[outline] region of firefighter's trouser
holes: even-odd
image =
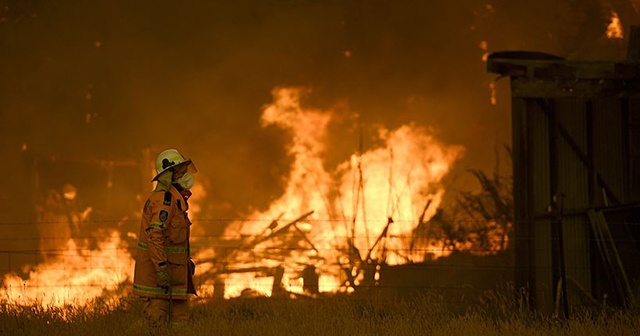
[[[149,325],[155,328],[168,325],[169,320],[172,326],[178,327],[185,324],[189,321],[189,304],[188,300],[180,300],[172,299],[174,300],[151,298],[145,298],[143,312]],[[168,318],[171,313],[171,319]]]

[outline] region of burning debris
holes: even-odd
[[[274,124],[290,132],[292,140],[289,150],[293,160],[289,177],[283,195],[272,203],[267,211],[250,214],[249,218],[271,219],[267,224],[258,220],[235,221],[228,226],[224,235],[235,241],[235,245],[224,250],[202,252],[201,260],[209,264],[211,279],[204,279],[205,286],[214,285],[215,279],[224,278],[224,297],[240,296],[246,290],[268,296],[277,295],[274,291],[286,292],[292,295],[315,294],[319,292],[351,292],[363,281],[363,266],[373,263],[396,264],[425,261],[425,249],[411,249],[414,230],[419,223],[428,222],[440,207],[445,190],[441,183],[453,164],[464,153],[463,147],[445,145],[439,142],[426,130],[415,125],[405,125],[395,130],[379,129],[377,136],[381,143],[379,147],[352,155],[349,161],[340,164],[332,171],[327,171],[323,159],[326,150],[325,139],[332,112],[307,108],[301,103],[304,94],[300,89],[281,88],[274,90],[274,102],[263,110],[262,121],[264,126]],[[441,242],[431,241],[433,248],[429,253],[437,258],[447,254]],[[263,277],[276,279],[271,283]]]

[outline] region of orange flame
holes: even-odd
[[[82,306],[107,293],[116,291],[120,284],[132,280],[133,260],[127,250],[122,248],[122,243],[118,234],[114,231],[105,241],[99,244],[97,250],[89,250],[79,249],[73,240],[68,240],[65,253],[57,258],[37,266],[28,271],[29,277],[25,280],[14,274],[10,274],[4,277],[0,291],[0,301],[4,301],[22,305],[40,304],[44,307],[72,305]]]
[[[263,110],[262,126],[276,125],[291,132],[289,152],[293,159],[289,179],[282,196],[273,202],[267,211],[253,213],[248,217],[263,219],[255,221],[237,221],[228,226],[224,236],[242,240],[252,236],[249,242],[257,242],[248,249],[237,249],[234,260],[227,261],[238,269],[269,269],[281,266],[286,270],[281,282],[287,291],[298,293],[303,291],[300,274],[305,265],[315,265],[320,273],[319,291],[341,291],[341,270],[345,265],[350,240],[361,258],[381,258],[382,254],[372,248],[376,238],[386,232],[385,247],[389,252],[384,259],[389,264],[424,260],[424,251],[412,251],[409,247],[412,231],[419,222],[419,217],[427,202],[431,205],[423,216],[425,222],[434,215],[445,191],[439,183],[450,170],[453,163],[464,152],[462,147],[445,145],[439,142],[425,129],[412,124],[391,131],[380,126],[378,133],[382,146],[352,157],[330,172],[326,171],[323,159],[326,148],[327,127],[332,117],[332,112],[303,107],[300,100],[305,91],[294,88],[278,88],[273,91],[274,102]],[[270,296],[274,280],[258,272],[237,272],[228,275],[224,297],[236,297],[248,288]],[[275,255],[267,253],[280,246],[270,236],[292,220],[310,212],[314,212],[293,225],[301,241]],[[448,253],[439,248],[432,252],[438,256]],[[266,225],[276,218],[274,227]],[[387,228],[390,217],[393,222]]]
[[[491,105],[496,105],[497,103],[497,98],[495,82],[493,81],[489,83],[490,97],[490,101]]]
[[[612,10],[611,15],[610,22],[607,28],[606,34],[607,38],[612,39],[622,39],[623,37],[623,31],[621,21],[617,13],[618,12],[616,12]]]
[[[134,259],[127,249],[127,243],[122,241],[118,232],[113,231],[102,241],[98,243],[96,248],[90,249],[85,248],[82,240],[76,240],[65,237],[66,244],[60,247],[63,252],[54,258],[46,260],[38,265],[28,267],[23,271],[29,275],[24,279],[14,273],[6,275],[0,282],[0,302],[7,302],[22,305],[38,304],[44,307],[72,305],[85,306],[97,298],[106,299],[116,299],[123,293],[115,293],[123,284],[131,283],[133,278]],[[193,188],[194,196],[190,201],[190,215],[195,216],[201,211],[200,201],[206,196],[206,192],[202,184],[196,182]],[[128,237],[137,239],[137,233],[127,232]],[[199,226],[195,225],[196,230],[201,230]]]
[[[314,265],[319,273],[318,283],[320,292],[348,291],[362,279],[354,267],[354,260],[381,260],[389,265],[424,261],[426,257],[433,258],[449,255],[442,241],[428,241],[429,250],[412,250],[411,245],[413,231],[420,222],[426,222],[436,213],[445,192],[441,182],[464,151],[463,147],[445,145],[437,140],[430,131],[414,124],[404,125],[394,130],[378,127],[377,134],[378,146],[352,156],[331,171],[326,171],[324,159],[327,148],[328,127],[334,113],[302,106],[301,98],[309,92],[296,88],[278,88],[273,90],[274,102],[264,108],[261,120],[263,127],[274,125],[290,132],[291,140],[288,151],[293,160],[284,193],[269,205],[268,210],[251,214],[252,221],[236,221],[228,226],[224,235],[244,242],[245,247],[235,250],[225,267],[237,270],[226,275],[224,297],[237,297],[249,290],[268,296],[273,295],[275,272],[282,269],[281,284],[284,290],[293,293],[303,293],[305,287],[300,275],[306,266]],[[132,280],[133,259],[127,251],[117,247],[124,245],[115,231],[94,250],[79,250],[73,240],[68,241],[64,255],[27,270],[29,277],[25,280],[12,273],[1,280],[0,300],[23,304],[38,304],[59,306],[69,304],[83,305]],[[200,210],[200,198],[205,196],[204,186],[197,184],[190,210],[193,218]],[[198,274],[217,272],[219,266],[207,261],[198,266]],[[213,249],[201,249],[194,259],[211,260],[217,257]],[[198,291],[205,296],[211,293],[212,283],[208,280]],[[343,271],[350,268],[355,280],[353,284],[345,282]],[[288,228],[288,232],[272,237]]]
[[[488,42],[486,41],[482,41],[479,46],[483,52],[482,57],[482,61],[485,62],[488,60],[489,53],[488,50]]]

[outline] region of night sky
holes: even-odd
[[[271,102],[271,90],[282,85],[309,88],[308,105],[323,109],[337,109],[344,118],[335,122],[327,164],[342,162],[358,147],[359,131],[354,128],[352,115],[358,114],[366,148],[375,124],[382,124],[391,129],[410,122],[432,129],[443,143],[465,146],[467,155],[456,165],[458,176],[470,167],[492,171],[496,161],[495,146],[510,145],[510,109],[508,78],[497,81],[497,105],[491,105],[489,84],[496,76],[486,72],[481,43],[486,41],[487,51],[520,50],[540,51],[575,59],[624,58],[627,40],[608,40],[604,35],[613,10],[618,14],[627,34],[629,25],[638,24],[638,0],[556,0],[552,1],[446,0],[291,0],[211,1],[17,0],[0,2],[0,149],[5,164],[0,165],[0,197],[2,222],[28,219],[33,199],[33,158],[68,157],[107,160],[138,160],[146,147],[155,153],[170,146],[184,150],[208,177],[210,201],[239,213],[250,207],[264,207],[277,196],[287,170],[286,135],[278,128],[260,127],[261,107]],[[70,174],[77,168],[60,169],[60,175]],[[116,190],[126,193],[126,186]]]

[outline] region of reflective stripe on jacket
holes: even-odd
[[[163,298],[187,299],[188,294],[195,294],[191,272],[189,268],[190,254],[189,248],[190,228],[191,223],[187,214],[188,204],[177,189],[171,185],[168,191],[156,190],[151,193],[143,209],[134,275],[133,293],[142,297]],[[156,281],[156,271],[164,264],[168,267],[172,281],[172,289],[170,294],[165,292],[162,288],[158,287]]]

